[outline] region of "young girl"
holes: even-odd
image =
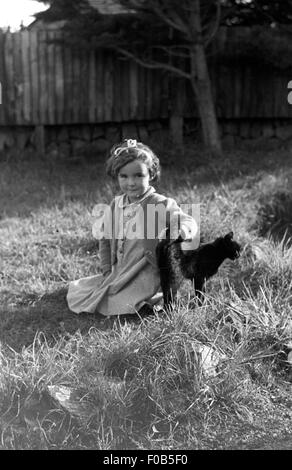
[[[182,211],[174,200],[158,194],[150,183],[154,183],[159,178],[160,172],[160,161],[149,147],[135,140],[130,139],[114,146],[111,150],[106,166],[107,174],[117,182],[122,193],[114,199],[108,209],[104,211],[103,224],[103,230],[99,236],[99,251],[102,274],[95,275],[70,282],[67,297],[69,307],[74,313],[87,312],[93,313],[97,312],[106,316],[138,313],[142,307],[152,307],[161,301],[160,280],[155,254],[155,249],[159,239],[165,236],[166,226],[170,227],[171,238],[176,239],[180,233],[185,240],[193,240],[198,230],[197,223],[193,218]]]

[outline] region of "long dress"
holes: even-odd
[[[67,300],[70,310],[76,313],[86,312],[93,313],[97,312],[107,316],[115,315],[132,314],[136,313],[145,303],[152,305],[159,303],[162,299],[162,294],[160,291],[160,280],[158,268],[149,263],[145,256],[144,244],[142,239],[130,239],[126,236],[130,226],[130,219],[138,212],[134,210],[139,209],[139,204],[133,203],[124,207],[123,222],[124,237],[118,240],[117,262],[112,268],[112,272],[105,278],[99,274],[73,281],[69,285]]]

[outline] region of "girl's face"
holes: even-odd
[[[123,166],[119,171],[118,176],[118,180],[121,191],[127,194],[127,195],[131,203],[134,201],[146,192],[149,187],[149,183],[151,179],[150,176],[149,170],[146,164],[138,160],[135,160]]]

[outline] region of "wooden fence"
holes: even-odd
[[[49,41],[55,38],[62,38],[62,33],[49,31],[23,31],[15,33],[0,33],[0,80],[2,87],[2,103],[0,107],[0,126],[27,125],[49,125],[140,121],[168,118],[175,112],[176,103],[180,100],[184,117],[197,117],[197,110],[189,84],[185,83],[183,87],[176,87],[176,81],[164,72],[142,68],[132,61],[117,59],[113,54],[103,51],[90,51],[81,53],[61,43],[57,44]],[[211,65],[210,71],[218,118],[234,119],[271,118],[292,118],[292,106],[287,103],[288,83],[292,78],[287,71],[267,70],[261,66],[242,65],[239,63]],[[222,47],[236,36],[236,28],[229,29],[228,34],[222,30],[214,45]],[[179,90],[180,96],[175,95],[175,90]]]

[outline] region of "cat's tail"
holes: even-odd
[[[165,268],[168,266],[168,252],[169,244],[167,240],[160,240],[156,248],[156,254],[157,262],[158,266],[160,269]]]

